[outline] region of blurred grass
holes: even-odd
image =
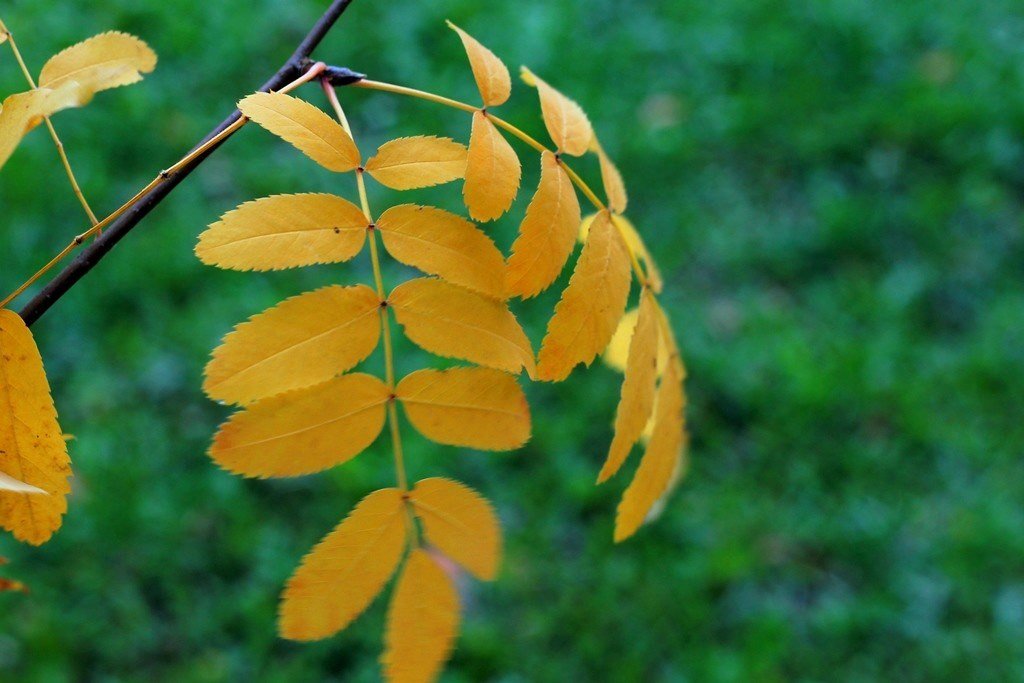
[[[442,24],[446,17],[461,24],[514,66],[524,62],[583,103],[630,184],[632,212],[668,276],[667,299],[688,361],[693,471],[660,521],[620,548],[610,542],[614,509],[624,478],[597,489],[591,483],[608,441],[618,386],[616,375],[598,365],[563,385],[530,387],[536,434],[528,447],[514,454],[468,454],[409,438],[413,477],[446,473],[492,496],[506,528],[509,555],[496,585],[468,584],[465,628],[445,681],[594,681],[1003,681],[1024,678],[1024,430],[1020,419],[1024,316],[1024,248],[1019,220],[1024,183],[1024,17],[1010,3],[733,0],[711,3],[554,0],[547,2],[361,2],[344,17],[317,56],[389,80],[470,99],[474,90],[458,42]],[[190,251],[201,228],[241,201],[272,193],[339,188],[336,179],[254,128],[232,140],[36,327],[76,464],[75,492],[65,527],[52,543],[38,550],[0,543],[33,594],[0,596],[0,679],[39,681],[376,680],[383,610],[380,601],[344,635],[314,646],[285,643],[273,635],[277,591],[304,552],[365,494],[393,477],[385,442],[327,475],[275,482],[244,481],[215,469],[203,453],[225,410],[204,400],[199,388],[204,357],[231,325],[283,298],[326,282],[368,280],[366,263],[273,275],[224,273],[201,267]],[[94,208],[110,210],[186,149],[279,65],[321,10],[325,2],[11,2],[1,12],[37,70],[49,54],[92,33],[114,28],[137,33],[155,46],[162,63],[143,84],[99,96],[90,107],[54,119]],[[0,175],[0,290],[12,289],[85,225],[47,138],[32,134]],[[364,92],[341,93],[364,148],[402,134],[435,133],[467,138],[467,120],[435,106]],[[543,131],[531,91],[520,85],[502,114],[540,136]],[[536,342],[554,298],[520,308]],[[0,93],[22,87],[14,63],[0,46]],[[457,189],[423,192],[422,200],[457,209]],[[507,247],[516,223],[510,217],[491,231]],[[407,348],[402,365],[407,371],[429,361]],[[536,176],[534,156],[522,150],[530,181]],[[396,197],[378,192],[378,208]]]

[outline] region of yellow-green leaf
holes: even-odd
[[[538,90],[543,117],[549,134],[560,151],[575,156],[583,155],[589,148],[594,135],[591,123],[582,109],[576,102],[567,97],[534,74],[527,67],[521,67],[521,76],[528,85],[535,86]]]
[[[340,197],[328,194],[297,194],[271,196],[248,202],[225,214],[200,235],[195,254],[206,264],[234,270],[273,270],[318,264],[343,262],[358,254],[364,243],[369,222],[359,207]]]
[[[377,345],[380,334],[380,300],[375,291],[363,284],[349,287],[331,286],[291,298],[237,326],[214,352],[205,374],[204,390],[213,399],[230,403],[243,404],[284,392],[324,382],[350,369],[370,354]]]
[[[607,212],[601,212],[594,223],[568,285],[556,307],[554,316],[549,323],[538,358],[538,377],[543,380],[560,381],[566,378],[577,364],[582,363],[589,365],[597,355],[607,347],[626,306],[630,285],[630,261],[623,241],[615,229]]]
[[[342,126],[320,109],[302,100],[285,94],[260,92],[247,96],[238,103],[239,110],[246,116],[270,132],[288,142],[312,159],[329,170],[337,172],[351,171],[359,166],[361,157],[352,139]]]
[[[60,526],[67,507],[66,497],[71,491],[68,480],[71,470],[65,441],[61,432],[41,357],[29,329],[17,314],[8,310],[0,310],[0,472],[14,480],[49,494],[35,496],[33,492],[7,489],[0,490],[0,524],[20,540],[37,546],[47,541]]]
[[[504,259],[492,240],[472,223],[456,215],[433,207],[408,204],[390,208],[381,215],[376,224],[388,253],[400,262],[494,298],[505,299]]]
[[[280,477],[297,476],[323,470],[345,462],[359,454],[377,438],[383,426],[390,393],[383,382],[369,375],[357,373],[343,376],[318,385],[266,398],[235,414],[221,427],[210,449],[210,456],[226,470],[249,477]]]
[[[656,293],[660,293],[663,288],[663,279],[657,265],[646,246],[641,236],[631,221],[627,218],[617,214],[613,214],[612,219],[623,237],[626,243],[644,265],[644,269],[652,289]],[[597,214],[593,214],[584,218],[580,225],[579,240],[585,243],[592,224]]]
[[[598,483],[602,483],[617,472],[628,456],[632,447],[640,438],[652,414],[658,374],[659,331],[657,303],[651,293],[645,289],[641,296],[638,320],[630,342],[624,380],[621,389],[621,396],[616,415],[614,436],[607,459],[598,476]]]
[[[491,368],[454,368],[443,371],[428,369],[415,372],[405,377],[398,385],[396,393],[414,427],[429,439],[443,444],[489,450],[512,450],[522,445],[529,439],[531,426],[529,407],[524,394],[512,376]]]
[[[394,487],[377,491],[366,496],[343,522],[307,554],[283,590],[279,613],[279,631],[282,637],[294,640],[307,641],[325,638],[345,628],[360,615],[380,592],[395,570],[407,543],[405,505],[402,492]]]
[[[157,62],[157,56],[145,42],[134,36],[119,32],[106,32],[90,38],[65,49],[48,60],[41,71],[38,83],[39,87],[74,93],[72,97],[75,105],[86,105],[97,92],[138,82],[143,79],[143,74],[153,71]]]
[[[493,580],[496,575],[501,555],[501,529],[492,505],[474,490],[460,483],[444,478],[430,478],[418,482],[411,493],[411,500],[416,515],[421,519],[428,542],[456,561],[481,580]]]
[[[577,228],[580,222],[580,206],[572,181],[553,153],[545,151],[541,158],[541,177],[538,189],[528,207],[510,256],[506,276],[508,293],[526,298],[535,296],[547,288],[557,279],[573,250]]]
[[[388,301],[409,339],[425,350],[445,357],[461,359],[517,374],[524,367],[532,374],[534,367],[533,351],[529,341],[516,319],[505,303],[479,295],[463,288],[432,278],[420,278],[403,283],[392,292]]]
[[[457,591],[448,576],[426,550],[414,549],[410,554],[394,592],[388,613],[385,640],[385,650],[381,659],[387,683],[428,683],[435,680],[453,648],[459,622],[459,603]]]
[[[385,186],[398,190],[407,190],[443,184],[464,177],[466,168],[468,151],[465,146],[451,139],[431,136],[416,136],[397,139],[387,142],[378,149],[377,154],[367,161],[365,169],[372,177]]]
[[[624,540],[634,534],[647,518],[652,509],[668,488],[678,465],[685,439],[684,409],[685,401],[682,389],[682,380],[675,366],[670,364],[666,371],[658,390],[656,411],[653,432],[633,481],[627,489],[618,508],[614,536],[616,543]]]
[[[489,221],[497,219],[510,208],[518,192],[522,170],[518,156],[504,137],[483,112],[474,112],[463,192],[464,201],[472,218],[479,221]]]
[[[501,105],[509,99],[511,92],[511,79],[508,69],[500,59],[491,51],[459,27],[448,20],[447,25],[458,34],[463,44],[470,62],[471,68],[485,107],[491,107]]]

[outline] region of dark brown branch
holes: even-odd
[[[219,146],[221,142],[146,193],[107,228],[100,237],[86,247],[26,305],[19,313],[30,327],[95,266],[134,228]],[[277,90],[301,76],[312,64],[309,57],[353,0],[333,0],[330,6],[313,27],[284,65],[261,87],[259,91]],[[241,113],[237,109],[193,147],[193,151],[225,130],[240,118]],[[359,81],[360,75],[333,66],[328,74],[337,85]]]

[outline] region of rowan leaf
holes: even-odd
[[[650,286],[655,293],[660,293],[663,289],[663,279],[657,265],[646,246],[641,236],[632,222],[626,217],[616,214],[612,214],[612,219],[629,247],[643,264]],[[597,214],[591,214],[583,219],[580,225],[580,231],[579,238],[581,242],[585,242],[589,234],[590,228]]]
[[[501,555],[501,529],[492,505],[476,491],[460,483],[444,478],[429,478],[418,482],[411,493],[410,499],[417,517],[422,521],[425,535],[429,542],[464,567],[477,578],[489,581],[495,579]]]
[[[329,194],[296,194],[271,196],[244,203],[224,216],[201,234],[195,251],[199,259],[205,263],[227,269],[247,271],[252,270],[264,271],[346,261],[354,257],[363,247],[369,222],[360,208],[345,199]]]
[[[607,366],[620,372],[625,372],[627,364],[630,343],[638,321],[639,310],[636,308],[626,311],[620,319],[611,340],[602,355],[603,360]]]
[[[607,212],[600,212],[594,223],[568,285],[555,309],[555,313],[549,324],[538,358],[538,377],[543,380],[560,381],[566,378],[577,364],[582,363],[589,365],[597,355],[607,347],[625,309],[630,288],[630,261],[623,241],[615,229]]]
[[[592,144],[592,149],[597,154],[604,188],[609,208],[614,212],[620,214],[625,213],[628,203],[628,194],[621,174],[617,167],[605,151],[595,135]]]
[[[119,32],[107,32],[92,37],[67,48],[50,58],[41,70],[38,83],[39,87],[64,92],[76,106],[86,105],[97,92],[135,83],[143,79],[143,74],[154,71],[158,57],[145,42],[134,36]]]
[[[465,146],[449,138],[429,136],[416,136],[391,140],[380,147],[375,155],[366,162],[365,169],[375,180],[388,187],[397,190],[409,190],[447,183],[464,177],[466,168],[468,151]]]
[[[53,91],[45,88],[26,92],[13,94],[4,99],[0,112],[0,169],[5,164],[26,134],[47,116],[53,113],[60,107]]]
[[[485,107],[491,107],[501,105],[509,99],[511,92],[511,79],[508,69],[500,59],[491,51],[463,30],[448,20],[447,25],[458,34],[463,44],[470,62],[471,68]]]
[[[414,427],[426,437],[438,443],[487,450],[510,450],[522,446],[530,437],[530,411],[525,396],[513,377],[500,371],[488,368],[452,368],[447,370],[420,370],[405,377],[398,385],[396,393]]]
[[[594,134],[590,121],[580,106],[544,81],[524,66],[521,70],[521,77],[527,84],[537,88],[540,100],[543,118],[549,134],[560,151],[575,156],[580,156],[588,151]]]
[[[325,112],[303,100],[285,94],[259,92],[246,97],[238,103],[239,110],[250,119],[295,147],[307,156],[329,170],[337,172],[351,171],[360,165],[361,156],[349,134]]]
[[[46,542],[60,526],[67,508],[66,497],[71,490],[68,478],[71,474],[70,463],[40,354],[30,331],[20,316],[9,310],[0,310],[0,472],[15,481],[40,490],[49,495],[40,495],[7,487],[0,491],[0,524],[20,540],[36,546]]]
[[[458,594],[450,578],[427,551],[418,548],[411,551],[393,595],[387,617],[384,652],[381,659],[385,679],[390,683],[428,683],[436,679],[452,651],[460,619]]]
[[[685,440],[684,409],[685,401],[682,389],[682,380],[675,365],[669,364],[658,390],[656,411],[653,432],[633,481],[626,490],[618,508],[615,526],[614,541],[620,542],[633,535],[647,518],[652,508],[662,497],[668,488],[680,459]]]
[[[204,390],[212,399],[237,404],[244,404],[276,394],[321,383],[350,369],[376,349],[380,334],[380,299],[375,291],[362,284],[349,287],[330,286],[291,298],[237,326],[214,352],[205,372]]]
[[[508,142],[483,112],[474,113],[462,196],[472,218],[479,221],[491,221],[497,219],[509,209],[518,193],[522,172],[520,160]]]
[[[541,177],[538,189],[529,205],[513,246],[506,273],[507,290],[512,295],[528,298],[535,296],[546,289],[557,279],[573,250],[581,213],[578,199],[572,181],[553,153],[546,151],[541,155]]]
[[[394,290],[388,298],[389,306],[394,310],[397,321],[402,325],[408,338],[423,349],[444,357],[461,359],[516,374],[524,367],[532,374],[534,370],[534,354],[529,340],[506,304],[434,278],[420,278],[405,282]]]
[[[400,262],[494,298],[505,299],[504,259],[492,240],[472,223],[456,215],[434,207],[405,204],[388,209],[379,218],[376,224],[388,253]]]
[[[633,445],[639,440],[652,414],[658,375],[659,338],[658,309],[652,293],[646,290],[642,293],[639,308],[638,321],[632,334],[621,392],[621,396],[616,415],[614,435],[607,458],[598,476],[598,483],[602,483],[616,473],[627,458]]]
[[[289,580],[282,594],[279,612],[279,631],[282,637],[293,640],[308,641],[325,638],[345,628],[364,611],[383,588],[396,569],[407,542],[405,506],[402,492],[394,487],[376,491],[363,498],[347,518],[310,551]]]
[[[390,392],[384,383],[369,375],[357,373],[342,376],[321,384],[266,398],[233,415],[219,430],[210,449],[210,456],[226,470],[249,477],[282,477],[297,476],[323,470],[350,460],[374,442],[383,427]]]

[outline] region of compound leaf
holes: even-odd
[[[464,200],[471,217],[479,221],[489,221],[497,219],[510,208],[518,192],[522,171],[520,160],[508,142],[483,112],[474,112],[463,192]]]
[[[367,161],[365,169],[372,177],[385,186],[398,190],[409,190],[446,183],[464,177],[466,168],[468,151],[465,146],[451,139],[431,136],[416,136],[392,140],[381,146],[375,155]]]
[[[476,491],[460,483],[444,478],[429,478],[418,482],[411,493],[410,499],[416,514],[422,522],[426,538],[434,546],[466,568],[473,575],[483,580],[493,580],[496,575],[501,555],[501,529],[492,505]]]
[[[543,118],[549,134],[560,151],[575,156],[580,156],[589,150],[594,135],[591,123],[582,109],[576,102],[567,97],[534,74],[524,66],[521,70],[521,77],[528,85],[535,86],[538,90]]]
[[[511,79],[508,69],[496,55],[459,27],[448,20],[447,25],[453,30],[457,32],[463,44],[470,62],[471,68],[485,107],[491,107],[501,105],[509,99],[511,92]]]

